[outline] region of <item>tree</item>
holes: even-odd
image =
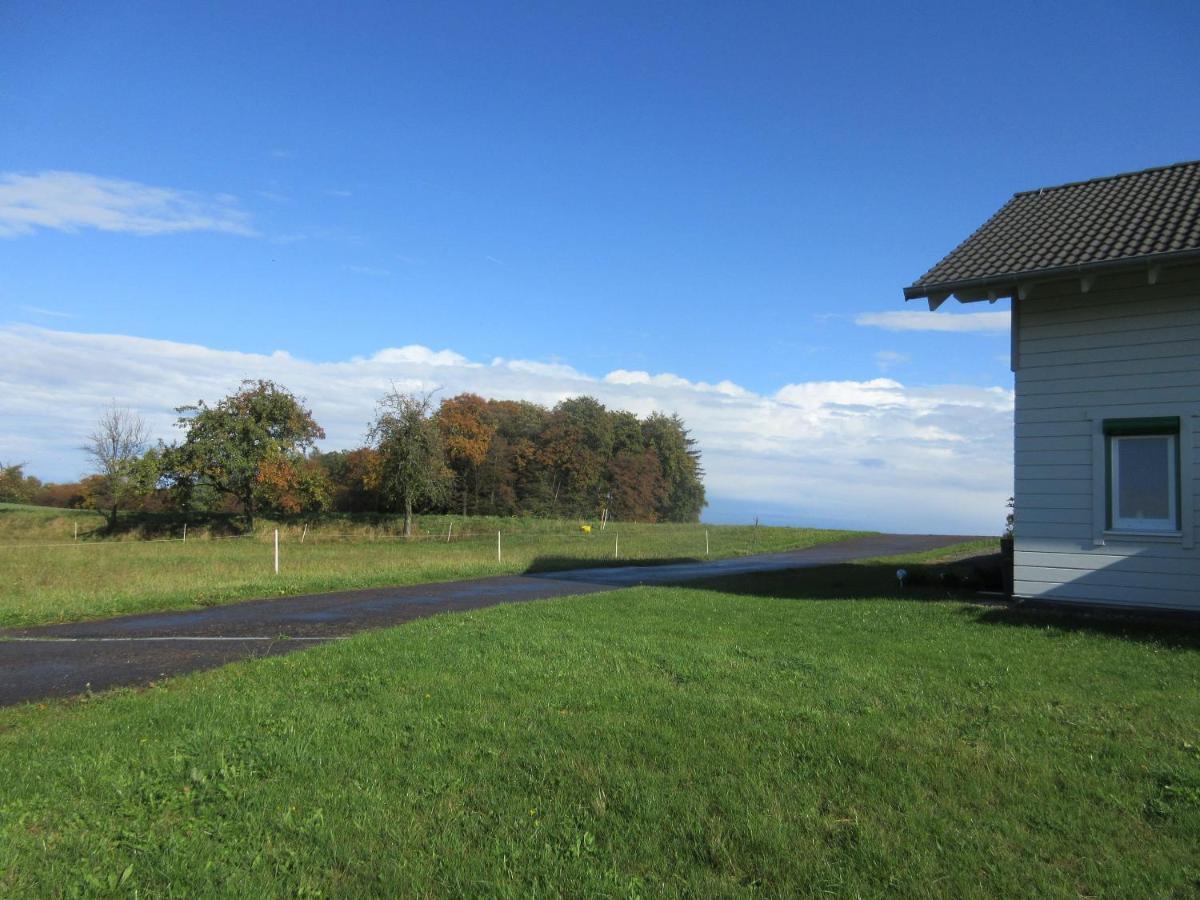
[[[486,401],[480,396],[468,392],[442,401],[437,416],[437,423],[442,435],[444,450],[459,489],[462,514],[467,516],[469,497],[478,490],[480,468],[487,456],[492,439],[496,431],[496,426],[488,421],[488,410]]]
[[[332,488],[332,506],[336,511],[357,513],[380,510],[380,492],[371,485],[378,470],[377,452],[367,446],[352,450],[314,454],[314,460],[327,472]]]
[[[660,512],[668,497],[667,486],[663,478],[662,469],[658,456],[653,450],[647,449],[639,453],[623,451],[615,455],[610,465],[611,504],[614,517],[622,520],[653,523],[659,520]]]
[[[210,407],[202,400],[196,404],[177,408],[179,425],[187,434],[172,456],[174,483],[195,486],[203,484],[236,499],[251,529],[258,511],[272,511],[286,514],[324,506],[328,499],[327,485],[309,476],[305,453],[326,435],[302,400],[270,380],[245,380],[239,390]]]
[[[71,483],[48,483],[42,484],[36,489],[28,502],[35,505],[51,507],[79,509],[85,507],[85,500],[82,483],[77,482]]]
[[[641,423],[635,414],[631,412],[617,410],[610,413],[612,425],[613,439],[612,447],[614,456],[622,452],[641,453],[645,448],[645,441],[642,431]]]
[[[549,411],[537,404],[526,401],[494,401],[488,401],[488,418],[496,427],[486,458],[479,470],[480,492],[486,498],[486,508],[490,513],[502,515],[544,513],[550,510],[550,486],[547,469],[540,459],[539,445],[549,420]]]
[[[38,478],[24,473],[24,463],[6,464],[0,462],[0,502],[15,503],[29,503],[33,501],[36,493],[44,487]]]
[[[84,482],[86,505],[103,513],[108,530],[115,530],[120,512],[136,505],[153,489],[158,476],[157,456],[144,457],[148,436],[146,425],[134,411],[113,405],[103,412],[83,448],[92,461],[93,476]]]
[[[332,485],[326,471],[315,462],[310,460],[293,461],[280,452],[273,452],[262,461],[257,479],[256,495],[261,505],[286,515],[321,512],[330,505],[332,494]]]
[[[603,478],[606,465],[611,458],[613,449],[613,422],[604,406],[594,398],[582,396],[561,401],[552,412],[549,424],[542,436],[541,459],[553,474],[553,493],[552,508],[557,512],[563,505],[567,514],[590,515],[597,512],[603,489]]]
[[[435,421],[431,417],[431,400],[428,394],[403,393],[394,389],[379,401],[376,417],[368,432],[368,439],[378,454],[378,467],[374,481],[385,498],[404,510],[404,537],[411,537],[414,507],[442,502],[447,496],[453,475],[446,465],[441,433]]]
[[[677,522],[697,522],[701,511],[707,505],[699,453],[683,422],[677,415],[667,416],[656,412],[644,420],[642,429],[647,446],[653,449],[659,458],[666,486],[666,497],[659,510],[659,520]]]

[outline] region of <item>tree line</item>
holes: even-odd
[[[129,511],[170,511],[189,517],[220,513],[240,513],[251,526],[256,515],[303,516],[329,511],[356,513],[404,513],[406,533],[410,533],[415,512],[592,518],[604,514],[626,521],[696,522],[706,502],[699,451],[680,417],[656,413],[640,418],[627,411],[610,410],[591,396],[568,398],[550,408],[530,402],[489,400],[468,392],[434,403],[431,395],[392,391],[381,398],[361,446],[346,451],[320,452],[315,445],[326,436],[304,401],[271,380],[244,381],[237,391],[211,405],[203,401],[177,408],[181,440],[150,445],[145,425],[135,412],[113,407],[100,416],[84,447],[92,464],[91,474],[74,484],[43,484],[20,465],[0,466],[0,501],[88,507],[102,511],[111,529]]]

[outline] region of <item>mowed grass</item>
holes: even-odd
[[[895,565],[891,563],[734,578],[687,588],[643,588],[435,617],[302,652],[172,680],[152,689],[0,711],[0,894],[536,896],[814,895],[857,896],[1194,896],[1200,889],[1200,638],[1182,628],[1021,613],[932,592],[892,596]]]
[[[587,566],[705,558],[706,530],[711,558],[800,548],[849,537],[859,533],[797,528],[616,523],[585,536],[578,521],[444,517],[423,517],[418,540],[403,540],[398,519],[363,521],[332,517],[308,528],[295,524],[280,525],[280,575],[273,573],[273,522],[263,522],[247,537],[214,536],[208,529],[193,529],[187,540],[139,540],[139,531],[103,539],[100,519],[94,512],[8,506],[0,508],[0,627],[71,621],[145,611],[198,608],[253,598],[459,579]],[[496,532],[501,532],[501,558],[497,561]],[[81,540],[73,540],[77,523]]]

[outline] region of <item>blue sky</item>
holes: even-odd
[[[257,374],[254,358],[280,351],[318,367],[417,344],[485,365],[497,358],[564,367],[601,382],[613,372],[668,374],[693,385],[726,383],[777,404],[785,387],[891,379],[907,388],[1011,389],[1003,323],[972,318],[922,331],[920,323],[868,316],[904,310],[900,292],[1017,190],[1199,157],[1200,14],[1192,4],[838,4],[816,9],[807,4],[9,4],[0,10],[0,323],[16,343],[39,333],[37,359],[74,344],[63,335],[118,335],[247,355],[229,377]],[[27,457],[33,471],[64,478],[83,465],[52,414],[8,406],[0,457]],[[58,408],[54,386],[79,393],[97,374],[16,370],[12,351],[3,378]],[[709,487],[729,508],[778,502],[782,481],[761,497]],[[141,393],[105,383],[118,402],[148,403]],[[1005,488],[999,477],[984,490],[989,505]],[[798,498],[782,516],[814,512]],[[309,399],[320,405],[321,380],[314,376]],[[194,397],[162,397],[162,408]]]

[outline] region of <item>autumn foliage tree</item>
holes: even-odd
[[[41,481],[35,477],[24,472],[24,463],[0,464],[0,502],[13,503],[28,503],[32,501],[37,493],[42,487]]]
[[[606,465],[612,454],[613,440],[613,422],[604,406],[592,397],[577,397],[562,401],[553,409],[548,426],[543,433],[541,458],[552,474],[552,512],[591,510],[604,492],[603,478]]]
[[[543,502],[549,493],[546,474],[540,460],[541,437],[548,423],[549,411],[540,405],[525,401],[488,401],[489,413],[496,430],[489,446],[489,451],[480,470],[480,512],[502,515],[546,513],[549,508]]]
[[[193,484],[202,483],[237,500],[250,528],[258,511],[290,513],[323,509],[328,503],[329,483],[322,469],[310,465],[304,454],[326,435],[299,398],[270,380],[243,381],[239,390],[211,406],[203,402],[178,408],[178,425],[186,431],[185,439],[170,454],[176,477]]]
[[[653,523],[663,517],[669,495],[659,458],[653,450],[646,449],[640,452],[622,451],[614,456],[609,468],[610,499],[612,514],[621,519]]]
[[[479,486],[479,471],[487,456],[496,428],[491,422],[487,402],[480,396],[468,392],[442,401],[436,417],[437,425],[440,431],[446,460],[453,474],[463,516],[468,514],[470,500],[477,495]]]
[[[377,486],[379,466],[378,452],[369,447],[361,447],[357,449],[314,454],[314,460],[325,472],[331,485],[331,504],[333,508],[343,512],[360,513],[381,510],[381,496]]]
[[[570,397],[549,408],[529,401],[489,400],[469,392],[446,399],[434,410],[430,395],[391,391],[380,401],[364,447],[321,453],[314,446],[325,434],[303,401],[273,381],[243,381],[238,390],[212,405],[202,402],[177,408],[184,439],[145,450],[145,430],[131,413],[112,410],[92,439],[108,467],[73,485],[43,485],[17,465],[0,466],[0,499],[77,505],[83,502],[105,509],[112,522],[122,508],[182,512],[185,516],[242,513],[251,526],[259,513],[287,516],[310,515],[329,509],[351,513],[403,511],[405,534],[412,535],[414,514],[422,511],[506,516],[521,515],[596,518],[606,509],[611,517],[631,522],[696,522],[706,502],[699,451],[680,417],[655,413],[643,418],[627,411],[608,409],[594,397]]]
[[[594,517],[608,505],[611,514],[630,521],[697,521],[706,502],[699,453],[681,418],[657,414],[640,419],[631,412],[609,410],[592,397],[576,397],[563,401],[551,409],[524,401],[471,400],[471,417],[494,427],[482,461],[471,471],[473,512],[500,515],[544,515]]]
[[[257,478],[256,493],[261,506],[286,515],[318,512],[330,506],[332,486],[325,471],[313,461],[289,459],[281,453],[274,452],[262,461]]]

